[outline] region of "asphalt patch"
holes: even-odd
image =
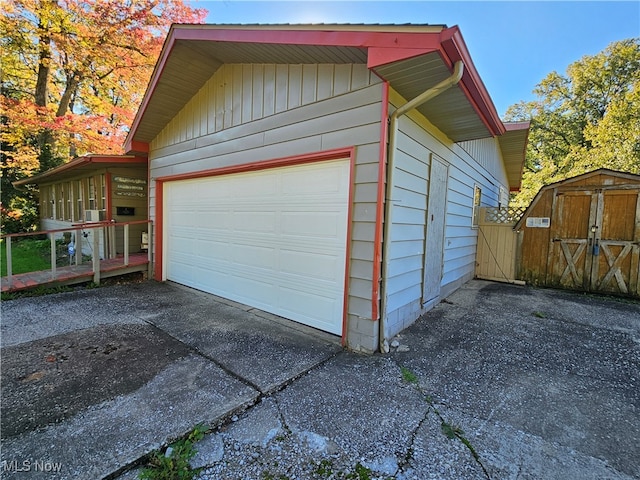
[[[171,363],[189,354],[190,348],[151,325],[103,325],[70,333],[63,334],[2,349],[1,387],[2,416],[0,426],[3,438],[8,438],[59,422],[90,406],[133,392],[145,384]]]

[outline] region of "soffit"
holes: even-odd
[[[330,46],[267,44],[197,40],[177,40],[165,64],[160,78],[147,105],[144,117],[137,127],[135,140],[149,143],[202,87],[223,64],[248,64],[255,63],[278,64],[367,64],[367,51],[363,48]]]
[[[524,164],[529,131],[529,122],[523,122],[519,123],[505,123],[506,132],[497,138],[498,139],[503,158],[510,190],[515,191],[520,189],[522,177],[522,172]]]
[[[492,134],[472,105],[460,85],[456,85],[415,109],[423,115],[450,138],[456,142],[490,137]],[[451,75],[451,71],[445,63],[439,51],[427,54],[381,66],[374,69],[376,73],[389,82],[392,87],[406,100],[411,100]]]

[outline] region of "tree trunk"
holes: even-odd
[[[80,73],[76,71],[66,74],[66,82],[65,89],[59,103],[58,108],[56,112],[56,116],[60,117],[66,114],[68,110],[71,103],[71,99],[76,92],[81,80]]]

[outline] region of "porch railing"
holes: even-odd
[[[6,265],[7,281],[11,285],[13,281],[12,240],[24,237],[31,237],[47,235],[50,241],[50,271],[52,280],[56,280],[58,253],[57,243],[61,237],[70,240],[66,245],[70,264],[81,265],[83,261],[83,246],[90,245],[92,270],[94,283],[100,283],[101,237],[106,244],[103,254],[104,259],[113,259],[119,257],[116,252],[117,234],[117,227],[122,227],[122,265],[127,267],[130,263],[130,226],[147,224],[146,234],[147,244],[147,258],[149,265],[149,271],[151,271],[152,254],[152,221],[147,220],[128,222],[97,222],[74,224],[68,228],[54,229],[21,233],[6,234],[0,236],[6,243]],[[73,249],[68,247],[73,242]],[[141,247],[143,247],[141,238]]]

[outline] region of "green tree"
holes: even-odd
[[[636,38],[611,43],[603,52],[593,56],[586,56],[569,66],[565,76],[553,71],[533,90],[538,99],[530,102],[522,102],[509,108],[506,117],[508,121],[531,120],[531,125],[521,191],[512,201],[517,206],[527,206],[539,189],[545,185],[600,168],[606,168],[640,174],[640,39]]]

